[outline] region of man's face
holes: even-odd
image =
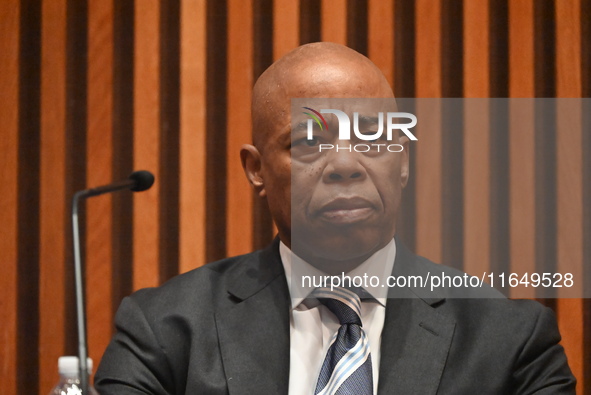
[[[406,151],[390,153],[387,146],[396,151],[402,146],[408,149],[408,141],[405,137],[401,139],[395,134],[392,141],[388,141],[385,131],[375,142],[359,139],[351,129],[351,140],[339,140],[339,125],[336,115],[323,114],[329,130],[323,130],[315,124],[313,138],[309,139],[306,125],[309,117],[298,110],[303,106],[293,105],[292,109],[291,148],[291,248],[297,255],[323,262],[333,261],[364,260],[370,255],[387,244],[394,236],[396,218],[400,202],[402,186],[406,183],[407,157]],[[376,106],[376,101],[369,99],[329,99],[313,101],[315,108],[337,109],[348,115],[353,129],[354,111],[358,114],[358,129],[363,135],[374,135],[380,130],[378,112],[386,113],[385,106]],[[380,128],[385,128],[383,117]],[[303,104],[307,100],[296,100]]]
[[[335,115],[324,114],[330,132],[320,133],[316,130],[312,140],[307,139],[307,129],[302,127],[309,118],[303,111],[291,111],[291,101],[286,97],[273,103],[270,120],[257,146],[260,156],[261,195],[266,197],[281,238],[297,255],[328,272],[339,272],[348,265],[356,266],[393,239],[402,189],[406,183],[408,175],[408,139],[395,135],[392,141],[381,140],[368,143],[383,144],[400,144],[404,146],[403,152],[389,152],[382,147],[379,153],[376,148],[367,153],[333,149],[319,152],[319,144],[346,146],[369,142],[356,139],[352,130],[350,141],[338,141],[338,123]],[[367,75],[362,69],[349,72],[347,82],[341,78],[330,89],[318,90],[316,84],[312,84],[314,91],[310,91],[306,81],[295,81],[296,92],[287,97],[320,97],[325,94],[330,97],[385,97],[390,88],[381,81],[357,81]],[[375,108],[371,102],[352,99],[330,99],[319,101],[315,99],[315,107],[339,109],[348,114],[353,126],[353,110],[359,113],[359,128],[362,133],[374,133],[378,128],[377,117],[382,108]]]

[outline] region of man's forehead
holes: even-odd
[[[263,138],[268,139],[269,135],[289,128],[291,121],[291,98],[324,98],[393,97],[391,89],[381,71],[366,57],[351,49],[334,43],[314,43],[297,48],[279,60],[266,70],[257,81],[254,88],[252,105],[253,137],[255,144]]]
[[[381,72],[370,60],[361,54],[347,47],[333,43],[314,43],[298,47],[274,63],[260,76],[255,85],[253,95],[254,100],[271,96],[308,97],[330,97],[328,90],[338,95],[342,95],[356,88],[362,92],[363,85],[359,83],[359,74],[365,75],[365,82],[371,83],[374,79],[390,88]],[[345,93],[338,90],[344,87],[348,87]],[[358,83],[357,87],[351,86],[353,82]]]

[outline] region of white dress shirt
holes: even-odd
[[[335,315],[325,306],[312,299],[305,299],[314,289],[303,286],[301,279],[302,274],[309,276],[324,276],[325,274],[301,259],[282,243],[280,243],[280,253],[291,297],[290,326],[290,362],[289,395],[309,395],[314,393],[320,371],[332,338],[341,325]],[[392,272],[396,251],[395,241],[391,242],[349,273],[348,276],[377,276],[381,283],[376,287],[364,287],[374,297],[376,301],[362,301],[361,306],[362,327],[368,337],[372,362],[374,395],[377,391],[379,374],[381,335],[384,324],[388,287],[384,285],[386,279]]]

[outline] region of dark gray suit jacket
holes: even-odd
[[[96,375],[95,385],[100,394],[288,394],[290,334],[289,321],[290,297],[276,241],[265,250],[216,262],[177,277],[158,288],[140,290],[123,301],[116,315],[117,331],[102,360]],[[534,301],[472,298],[460,299],[446,297],[445,293],[423,295],[420,289],[398,289],[400,298],[388,300],[382,337],[379,394],[574,394],[575,380],[568,366],[553,312]],[[439,274],[445,268],[411,253],[398,241],[394,274]]]

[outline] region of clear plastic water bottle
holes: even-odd
[[[52,390],[48,395],[82,395],[82,391],[80,383],[79,368],[79,359],[75,356],[63,356],[58,358],[58,369],[60,377],[60,382]],[[87,364],[90,375],[92,372],[92,365],[93,367],[92,359],[88,358]],[[98,395],[97,391],[89,384],[89,395]]]

